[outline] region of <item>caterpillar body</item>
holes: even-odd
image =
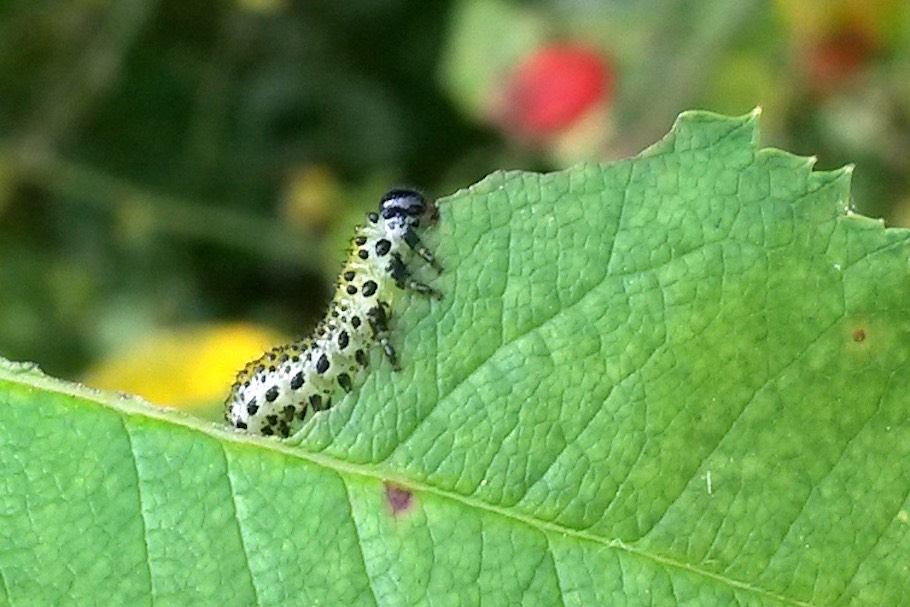
[[[333,395],[340,389],[349,392],[369,362],[368,349],[377,342],[395,370],[399,369],[398,358],[389,338],[389,321],[393,313],[396,296],[406,289],[438,299],[442,296],[437,290],[412,278],[408,264],[417,256],[439,272],[441,268],[433,255],[420,241],[417,231],[421,224],[436,220],[437,208],[416,191],[396,188],[380,199],[379,212],[368,213],[366,224],[357,228],[349,254],[336,285],[336,290],[327,312],[310,337],[272,349],[248,364],[238,373],[225,404],[225,418],[235,428],[258,434],[288,437],[294,419],[304,419],[309,411],[321,411],[331,407]]]

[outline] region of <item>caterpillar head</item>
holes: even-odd
[[[380,215],[388,223],[417,228],[423,219],[435,222],[438,212],[436,206],[426,201],[422,194],[416,191],[408,189],[393,189],[385,194],[380,201]]]

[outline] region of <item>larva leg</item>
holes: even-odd
[[[389,339],[388,320],[384,307],[377,306],[370,309],[367,314],[367,319],[373,333],[374,338],[380,343],[386,356],[389,360],[394,370],[399,371],[400,365],[395,351]]]
[[[422,258],[433,268],[438,272],[442,272],[442,268],[431,251],[423,245],[413,228],[409,226],[405,229],[403,238],[404,242]]]
[[[426,284],[414,280],[410,277],[410,273],[401,258],[397,253],[393,253],[387,269],[398,287],[402,289],[410,290],[424,294],[437,299],[441,299],[443,294]]]

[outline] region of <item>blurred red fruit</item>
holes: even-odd
[[[496,105],[494,119],[507,131],[521,137],[538,137],[550,135],[566,130],[595,108],[600,107],[611,99],[614,83],[614,73],[606,58],[595,49],[575,44],[545,46],[517,67]]]
[[[816,43],[810,52],[808,69],[813,87],[817,90],[824,92],[839,87],[861,71],[878,49],[876,39],[859,28],[840,31]]]

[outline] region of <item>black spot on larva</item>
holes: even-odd
[[[268,425],[273,426],[278,423],[278,416],[274,414],[271,414],[266,416],[266,421]]]
[[[288,423],[282,419],[277,426],[278,430],[278,435],[285,438],[289,436],[290,432],[290,428]]]
[[[288,405],[283,408],[282,412],[285,419],[289,421],[293,418],[295,413],[295,409],[293,405]]]
[[[365,244],[367,240],[366,236],[361,235],[356,237],[354,242],[357,246],[361,246]]]
[[[256,414],[260,407],[256,403],[255,398],[247,402],[246,408],[248,415],[252,416]]]
[[[322,405],[322,397],[318,394],[314,394],[309,397],[309,403],[312,408],[317,411],[321,409]]]
[[[238,421],[235,423],[235,427],[241,429],[247,429],[248,427],[247,423],[242,421]]]
[[[378,286],[376,282],[371,280],[369,280],[364,283],[362,287],[362,291],[363,295],[368,297],[373,295],[376,293]]]
[[[361,320],[359,316],[353,316],[351,319],[351,325],[355,328],[359,328],[361,325]]]
[[[357,363],[364,367],[368,365],[369,361],[365,351],[361,349],[358,349],[355,354],[355,359]]]
[[[349,335],[347,331],[341,330],[338,335],[337,342],[340,349],[344,350],[349,344]]]
[[[368,217],[368,221],[371,223],[377,223],[379,218],[377,213],[374,212],[370,212],[367,217]]]
[[[413,494],[409,491],[401,487],[388,483],[384,483],[386,500],[389,505],[393,515],[397,516],[410,510],[413,504]]]
[[[274,432],[271,426],[265,426],[261,429],[261,433],[266,436],[270,436],[274,434]]]
[[[375,246],[375,251],[378,256],[382,256],[387,255],[391,248],[391,242],[387,239],[383,238],[383,239],[378,240]]]
[[[273,386],[265,393],[265,397],[268,402],[272,402],[277,399],[279,394],[279,390],[277,386]]]
[[[350,295],[355,295],[357,292],[357,288],[354,284],[349,284],[346,288],[346,292]]]
[[[290,382],[291,389],[296,390],[303,386],[304,381],[304,377],[302,372],[298,372],[297,374],[293,376]]]
[[[344,280],[349,281],[353,280],[356,275],[355,271],[349,270],[345,272],[344,272],[343,276]]]
[[[360,259],[364,260],[368,259],[369,255],[369,252],[365,249],[362,249],[358,250],[357,255]]]
[[[344,392],[349,392],[353,389],[351,378],[347,373],[340,373],[337,380],[339,385],[346,391]]]
[[[316,370],[318,373],[323,374],[327,372],[330,366],[330,362],[328,358],[324,352],[317,362],[316,366]]]

